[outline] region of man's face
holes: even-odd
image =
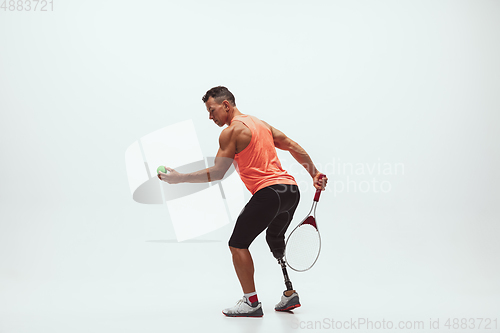
[[[225,109],[225,105],[226,101],[224,101],[220,104],[216,103],[216,102],[213,97],[210,97],[205,104],[208,112],[209,112],[209,119],[214,121],[214,123],[220,127],[224,126],[226,122],[227,117],[227,113]]]

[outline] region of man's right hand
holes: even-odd
[[[313,184],[315,188],[320,190],[324,191],[327,184],[328,179],[325,174],[323,174],[320,172],[318,172],[313,179]]]

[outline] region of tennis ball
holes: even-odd
[[[163,166],[159,166],[157,169],[157,174],[161,173],[159,172],[166,173],[167,173],[167,171],[165,167]]]

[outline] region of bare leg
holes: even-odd
[[[252,258],[250,253],[248,249],[242,249],[236,248],[229,246],[232,254],[233,264],[244,293],[248,293],[255,292],[254,275],[254,267]]]

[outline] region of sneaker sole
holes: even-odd
[[[251,313],[247,314],[227,314],[222,311],[223,314],[228,317],[262,317],[263,315],[262,309],[259,309]]]
[[[283,309],[276,309],[275,307],[275,311],[289,311],[295,308],[297,308],[301,306],[301,304],[295,304]]]

